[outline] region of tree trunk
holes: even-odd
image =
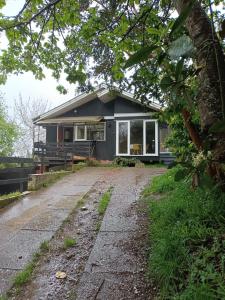
[[[212,176],[220,181],[224,179],[222,174],[221,176],[221,162],[225,162],[225,133],[217,133],[209,134],[209,128],[217,122],[225,118],[225,59],[223,51],[210,20],[198,1],[196,1],[186,21],[186,27],[195,46],[197,55],[196,56],[197,64],[201,69],[198,75],[199,83],[199,93],[197,98],[202,130],[206,137],[207,142],[210,146],[207,149],[212,151],[213,161],[213,165],[211,168],[215,169]],[[177,0],[175,4],[178,13],[182,12],[190,2],[190,0]]]

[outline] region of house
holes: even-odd
[[[35,143],[36,154],[40,154],[40,150],[47,156],[54,156],[62,150],[65,151],[74,157],[90,157],[99,160],[112,160],[116,157],[135,157],[142,161],[159,161],[163,153],[167,152],[164,146],[164,141],[166,137],[166,133],[165,128],[159,128],[159,123],[154,114],[160,110],[159,104],[151,103],[147,106],[135,99],[133,95],[127,92],[111,91],[104,87],[100,87],[93,92],[86,93],[76,97],[53,109],[39,116],[34,120],[34,124],[46,128],[46,141],[40,143]]]

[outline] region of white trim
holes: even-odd
[[[113,116],[104,116],[104,119],[107,120],[112,120],[116,118]]]
[[[143,122],[144,134],[144,155],[147,156],[158,156],[158,142],[159,144],[158,135],[158,120],[154,119],[149,119],[147,120],[143,120],[144,124]],[[155,153],[146,153],[146,123],[148,122],[154,122],[155,124]]]
[[[151,116],[152,114],[152,112],[147,112],[149,113],[116,113],[115,112],[114,117],[138,117]]]
[[[131,120],[116,120],[116,156],[157,156],[159,155],[158,150],[158,144],[159,142],[158,137],[159,139],[158,132],[158,120],[154,119],[146,119],[148,120],[142,119],[143,123],[143,154],[137,155],[131,155],[130,152],[130,121],[133,121]],[[146,123],[148,122],[154,122],[155,124],[155,153],[146,153]],[[128,132],[127,141],[128,143],[127,148],[127,152],[126,154],[122,153],[119,153],[119,123],[123,123],[121,122],[127,122],[128,124]]]
[[[85,124],[78,124],[76,125],[75,126],[75,141],[86,141],[87,139],[86,140],[87,135],[86,126]],[[77,136],[77,130],[78,126],[84,126],[84,139],[78,139]]]
[[[93,125],[92,123],[88,124],[78,124],[74,125],[75,128],[74,133],[75,131],[74,141],[91,141],[93,140],[88,140],[87,137],[87,125]],[[83,139],[77,139],[77,126],[84,126],[85,130],[85,136],[84,134],[85,138]],[[102,123],[97,123],[100,124],[104,124],[104,139],[100,140],[95,140],[101,142],[107,141],[106,140],[106,122],[100,122]],[[97,124],[94,124],[94,126],[95,125]]]
[[[129,156],[130,151],[129,147],[130,143],[130,120],[117,120],[116,123],[116,155],[119,156]],[[119,123],[127,123],[127,154],[125,153],[119,153]]]

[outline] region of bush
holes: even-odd
[[[177,182],[174,180],[177,168],[170,170],[165,174],[153,180],[152,185],[145,194],[149,201],[150,211],[149,211],[151,222],[150,231],[151,247],[149,255],[149,273],[159,285],[161,298],[166,299],[225,299],[225,287],[224,283],[225,275],[225,256],[224,252],[225,242],[225,195],[215,188],[210,190],[199,188],[192,190],[188,179]],[[165,192],[160,200],[151,200],[150,192]]]
[[[134,166],[138,163],[141,163],[138,159],[134,158],[117,157],[116,157],[113,162],[114,165],[116,165],[124,167],[136,167]]]

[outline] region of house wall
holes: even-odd
[[[91,116],[112,116],[114,113],[114,105],[115,101],[114,100],[107,103],[104,103],[97,98],[77,108],[73,109],[69,111],[64,114],[60,115],[60,117],[70,117]]]
[[[104,103],[98,99],[95,99],[75,109],[69,111],[57,117],[76,117],[83,116],[114,116],[115,113],[138,113],[155,112],[140,105],[123,98],[119,97],[114,100],[107,103]],[[97,141],[96,144],[95,155],[96,159],[101,160],[113,160],[116,155],[116,120],[135,119],[149,119],[149,116],[139,117],[125,117],[115,118],[111,120],[106,120],[106,141]],[[50,142],[56,141],[57,131],[57,126],[48,126],[47,129],[47,141]],[[149,161],[158,160],[160,156],[141,156],[137,158],[143,161]],[[74,141],[75,144],[84,143],[85,142]]]

